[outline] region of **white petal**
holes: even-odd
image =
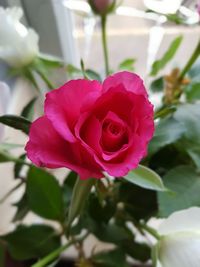
[[[8,107],[8,105],[7,107],[9,99],[10,95],[10,91],[9,88],[5,83],[1,82],[0,83],[0,115],[4,114],[6,111]],[[0,142],[2,138],[3,137],[4,127],[1,123],[0,126]]]
[[[162,265],[162,267],[199,267],[200,265],[200,234],[193,233],[178,233],[163,238],[160,242],[160,244],[159,259]]]
[[[158,230],[159,234],[162,235],[166,235],[179,232],[192,231],[199,231],[200,233],[200,208],[196,207],[193,207],[188,209],[176,212],[169,216],[166,220],[162,222]]]
[[[23,13],[22,9],[18,8],[4,9],[0,7],[0,26],[1,24],[0,31],[0,58],[2,59],[10,65],[14,67],[19,67],[24,66],[32,62],[34,58],[38,55],[39,51],[38,42],[39,37],[35,31],[31,29],[28,29],[19,21]]]
[[[171,14],[176,13],[176,12],[180,6],[182,0],[144,0],[144,3],[148,9],[149,9],[162,14]]]

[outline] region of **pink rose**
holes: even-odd
[[[94,12],[101,15],[104,14],[105,14],[109,11],[109,7],[110,9],[112,5],[114,5],[116,0],[88,0],[88,1],[90,4]]]
[[[82,79],[69,81],[58,89],[47,93],[44,107],[45,115],[33,122],[30,131],[29,140],[26,146],[27,154],[29,158],[36,166],[52,168],[66,167],[75,171],[80,175],[81,179],[85,179],[90,177],[97,178],[103,177],[102,171],[106,171],[110,175],[119,177],[125,175],[132,169],[136,168],[142,158],[146,155],[148,143],[152,137],[154,132],[153,107],[148,99],[146,90],[140,77],[135,74],[128,72],[120,72],[108,77],[102,84],[97,81],[91,81]]]

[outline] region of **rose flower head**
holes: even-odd
[[[89,3],[91,7],[94,12],[95,13],[99,15],[104,15],[113,11],[115,7],[116,3],[116,0],[88,0]]]
[[[107,172],[109,175],[118,177],[126,175],[129,171],[137,167],[142,158],[146,155],[148,143],[154,134],[153,107],[149,101],[147,93],[142,80],[138,75],[125,71],[117,73],[106,78],[102,85],[99,81],[92,81],[84,79],[72,80],[57,89],[47,93],[44,108],[44,115],[32,123],[29,135],[29,140],[25,148],[29,159],[36,165],[40,167],[55,168],[66,167],[78,173],[81,179],[94,178],[100,178],[104,176],[103,171]]]

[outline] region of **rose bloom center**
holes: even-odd
[[[128,143],[128,137],[127,130],[125,126],[117,122],[108,119],[104,121],[102,127],[102,136],[100,142],[103,149],[104,150],[110,152],[114,152],[120,149],[124,145]]]

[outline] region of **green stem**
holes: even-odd
[[[102,35],[102,39],[103,51],[104,55],[105,69],[106,75],[109,75],[109,68],[108,53],[107,41],[106,30],[106,25],[107,19],[106,15],[102,15],[101,18],[101,25]]]
[[[155,239],[160,240],[160,236],[155,229],[152,228],[146,224],[140,223],[140,227],[142,228],[147,232],[152,235]]]
[[[64,245],[51,253],[35,264],[30,267],[40,267],[47,266],[47,264],[51,262],[55,259],[64,251],[72,245],[73,245],[73,243],[75,242],[71,241],[70,242]]]
[[[0,199],[0,204],[2,204],[9,196],[23,184],[24,184],[24,181],[22,181],[19,183],[9,191],[5,194],[5,196]]]
[[[180,81],[184,78],[186,74],[191,68],[199,56],[200,54],[200,39],[196,47],[189,60],[180,74],[179,79]]]
[[[55,86],[53,84],[44,73],[44,72],[41,71],[37,69],[36,72],[37,70],[37,72],[46,84],[47,85],[49,89],[55,89]]]
[[[78,242],[82,242],[88,235],[88,233],[86,234],[81,238],[72,240],[66,244],[55,250],[45,257],[39,261],[35,264],[30,267],[43,267],[47,266],[47,264],[51,262],[56,259],[56,258],[60,256],[61,253],[67,249],[72,245]]]

